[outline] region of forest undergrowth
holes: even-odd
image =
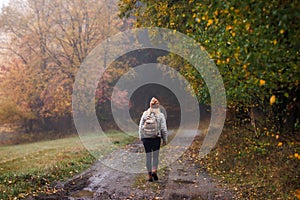
[[[209,172],[213,175],[222,179],[222,181],[231,185],[241,199],[300,199],[300,174],[298,169],[300,169],[300,144],[297,140],[283,137],[279,134],[273,133],[267,129],[261,130],[258,135],[244,126],[235,126],[227,124],[225,127],[217,145],[213,151],[202,161],[206,166]],[[299,135],[299,132],[294,133]]]

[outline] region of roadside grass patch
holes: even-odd
[[[226,126],[223,131],[218,143],[214,150],[202,161],[207,167],[209,173],[222,179],[224,183],[229,183],[237,193],[239,199],[296,199],[296,194],[300,187],[300,160],[298,154],[300,151],[299,141],[293,141],[290,137],[289,139],[266,130],[256,137],[254,132],[241,128],[228,127]]]
[[[47,141],[37,142],[36,143],[5,146],[0,147],[0,199],[18,199],[23,198],[29,195],[37,195],[40,193],[55,193],[57,192],[53,187],[52,183],[58,181],[63,181],[76,175],[89,168],[96,160],[83,145],[79,137],[73,137]],[[119,132],[112,131],[106,135],[117,147],[121,147],[133,141],[135,138],[129,136]],[[99,146],[107,140],[98,137]],[[93,141],[96,134],[90,134],[89,136]],[[98,151],[102,151],[104,149],[98,149]],[[109,152],[106,148],[105,152]]]

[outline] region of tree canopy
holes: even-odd
[[[70,0],[66,1],[60,0],[49,1],[41,0],[33,0],[23,1],[11,0],[9,4],[3,7],[0,16],[0,26],[1,38],[0,53],[3,58],[1,74],[1,89],[0,111],[2,114],[0,118],[1,122],[19,122],[38,120],[40,124],[47,124],[46,119],[51,119],[58,120],[62,118],[71,116],[71,101],[72,89],[77,70],[90,51],[102,41],[120,30],[123,24],[117,15],[117,9],[115,2],[109,1],[76,1]],[[104,94],[97,93],[96,100],[105,99]],[[98,88],[100,91],[104,88]]]
[[[299,87],[300,73],[299,69],[300,25],[300,5],[298,1],[258,1],[254,0],[248,1],[201,1],[197,0],[181,1],[168,0],[164,1],[147,0],[133,1],[121,0],[120,7],[120,17],[134,17],[136,21],[135,26],[140,27],[160,27],[172,29],[188,35],[203,46],[215,62],[223,78],[229,107],[239,110],[248,111],[254,107],[259,107],[267,114],[272,114],[272,118],[277,124],[277,129],[281,130],[287,115],[291,115],[292,110],[299,109]],[[201,79],[201,75],[197,73],[185,62],[173,55],[169,55],[169,58],[162,59],[183,73],[194,87],[200,101],[207,103],[209,95],[207,90],[203,89],[205,85]]]

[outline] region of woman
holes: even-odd
[[[150,108],[144,112],[140,120],[139,127],[139,138],[143,143],[146,154],[146,165],[148,172],[149,177],[148,181],[153,182],[153,179],[158,180],[157,172],[158,166],[158,162],[159,152],[161,143],[161,139],[163,141],[163,145],[166,145],[167,141],[167,129],[166,120],[164,114],[160,110],[159,106],[159,102],[154,96],[150,102]],[[146,128],[154,116],[157,125],[153,124],[148,127],[152,126],[151,130]],[[153,133],[154,130],[154,135]]]

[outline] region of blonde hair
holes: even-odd
[[[147,110],[148,114],[148,115],[153,112],[154,112],[157,117],[161,112],[160,109],[160,107],[157,107],[155,108],[151,107]]]

